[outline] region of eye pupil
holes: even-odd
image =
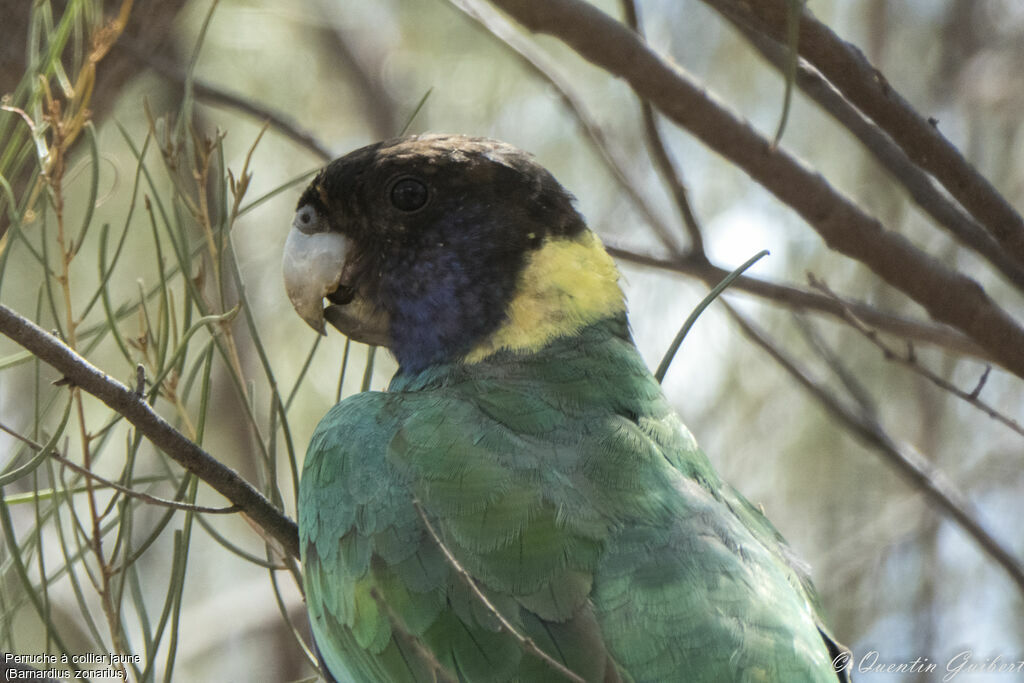
[[[403,178],[394,184],[391,190],[391,202],[397,208],[403,211],[414,211],[420,208],[426,204],[428,197],[428,190],[425,184],[418,180],[413,178]]]
[[[308,205],[304,205],[299,209],[295,215],[292,223],[293,227],[307,234],[312,234],[325,227],[327,224],[321,225],[320,216],[316,209],[312,206]]]

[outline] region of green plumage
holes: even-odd
[[[745,681],[836,682],[809,582],[789,561],[784,543],[764,517],[719,478],[669,406],[630,338],[624,314],[617,314],[531,353],[500,352],[477,364],[436,364],[414,374],[398,374],[387,393],[367,392],[341,401],[320,423],[309,446],[300,489],[299,518],[308,603],[315,639],[328,669],[341,681],[553,681],[561,679],[548,663],[524,650],[466,585],[420,518],[417,502],[442,541],[503,616],[546,653],[588,681]]]
[[[333,407],[314,432],[304,466],[298,509],[307,601],[315,639],[326,669],[338,679],[374,683],[556,681],[566,677],[560,667],[589,682],[822,683],[846,678],[831,667],[839,647],[824,633],[810,582],[768,520],[719,478],[666,401],[630,338],[615,266],[555,178],[527,155],[503,142],[459,136],[423,135],[371,144],[329,164],[302,194],[282,260],[287,292],[299,315],[320,331],[326,318],[353,339],[387,346],[401,366],[387,393],[360,393]]]

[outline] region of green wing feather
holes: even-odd
[[[397,376],[388,393],[362,393],[332,408],[316,430],[305,463],[298,505],[307,597],[315,638],[327,667],[339,680],[376,681],[558,681],[551,664],[524,650],[468,586],[441,551],[442,541],[506,620],[552,658],[588,681],[835,681],[809,582],[789,561],[781,537],[757,511],[722,482],[673,413],[630,340],[623,316],[603,321],[529,356],[502,352],[481,363],[435,367],[413,377]],[[424,527],[416,501],[430,520],[438,539]]]

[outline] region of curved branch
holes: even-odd
[[[932,174],[968,212],[972,214],[1009,253],[1018,264],[1024,265],[1024,219],[938,130],[935,124],[918,114],[856,47],[838,37],[829,27],[818,21],[807,10],[800,19],[799,53],[824,75],[842,94],[890,135],[916,165]],[[785,42],[788,3],[783,0],[759,0],[755,2],[741,2],[734,0],[703,0],[713,8],[727,7],[734,12],[751,16],[774,40]]]
[[[645,219],[665,248],[674,254],[683,254],[683,249],[678,245],[673,228],[659,218],[644,199],[642,191],[629,172],[627,163],[609,141],[602,127],[568,81],[558,73],[551,60],[527,40],[501,15],[477,0],[449,0],[450,4],[470,19],[476,22],[516,55],[526,69],[552,86],[568,112],[575,118],[593,149],[605,164],[613,179],[636,209]]]
[[[656,168],[664,183],[670,191],[690,238],[690,250],[693,255],[705,256],[705,250],[701,229],[690,203],[688,190],[670,156],[666,145],[660,133],[652,104],[647,100],[640,98],[641,112],[645,137],[648,149]],[[621,4],[625,13],[628,26],[643,39],[644,35],[635,0],[622,0]]]
[[[884,229],[880,222],[860,209],[853,201],[833,189],[826,180],[780,149],[774,148],[748,124],[735,117],[697,85],[678,67],[659,56],[626,27],[583,0],[549,0],[541,4],[525,0],[491,0],[532,31],[556,36],[590,62],[626,80],[640,96],[648,99],[666,115],[744,171],[805,219],[832,249],[864,263],[879,276],[923,306],[935,320],[956,327],[980,345],[1003,367],[1024,379],[1024,329],[986,294],[976,281],[950,269],[918,249],[903,236]]]
[[[870,328],[853,313],[849,309],[831,290],[826,283],[809,272],[808,277],[811,286],[820,291],[826,296],[833,298],[844,307],[844,319],[871,343],[881,351],[885,360],[903,365],[941,389],[966,402],[993,419],[1001,423],[1021,436],[1024,436],[1024,427],[983,400],[979,396],[987,380],[991,366],[986,367],[974,389],[970,392],[963,391],[951,382],[919,362],[912,346],[902,352],[883,341],[874,329]]]
[[[878,422],[865,415],[858,415],[848,408],[831,392],[813,379],[796,363],[732,307],[725,303],[726,308],[745,334],[772,357],[790,376],[806,389],[832,416],[863,443],[877,452],[932,504],[950,518],[973,539],[980,549],[1004,569],[1020,591],[1024,594],[1024,567],[1007,546],[993,536],[982,522],[973,506],[944,474],[923,456],[914,450],[901,447]]]
[[[888,173],[892,179],[902,185],[913,201],[940,226],[944,227],[959,243],[982,256],[1011,283],[1024,292],[1024,266],[1019,263],[968,213],[957,203],[939,190],[930,176],[911,160],[900,146],[888,135],[847,100],[816,70],[802,63],[797,67],[796,82],[798,87],[859,140],[863,146]],[[769,63],[784,73],[789,59],[786,48],[748,23],[745,16],[731,9],[731,5],[722,3],[715,7]]]
[[[293,557],[300,556],[297,525],[233,470],[218,461],[174,428],[159,415],[137,394],[128,387],[98,369],[57,338],[6,306],[0,304],[0,332],[7,336],[62,373],[67,382],[98,398],[123,417],[166,454],[226,497]]]
[[[865,303],[846,300],[838,301],[806,289],[743,275],[731,284],[731,291],[742,291],[797,310],[807,310],[827,314],[845,322],[845,311],[853,312],[859,319],[886,333],[914,342],[926,343],[952,352],[969,355],[991,362],[991,356],[968,337],[950,327],[907,318],[882,311]],[[616,258],[634,263],[697,277],[712,287],[728,275],[728,271],[696,255],[673,260],[639,253],[606,243],[606,250]]]

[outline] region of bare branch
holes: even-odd
[[[952,325],[973,339],[1002,366],[1024,379],[1024,329],[986,294],[976,281],[950,269],[918,249],[902,235],[884,229],[880,222],[860,209],[853,201],[834,190],[821,175],[813,172],[783,150],[774,147],[746,123],[736,118],[695,83],[679,68],[651,50],[633,32],[583,0],[550,0],[541,4],[524,0],[492,0],[532,31],[555,35],[586,59],[623,79],[667,116],[739,167],[797,212],[812,226],[832,249],[864,263],[880,277],[922,305],[935,320]]]
[[[864,419],[874,423],[878,421],[878,410],[877,403],[866,386],[862,383],[857,375],[827,343],[807,316],[798,314],[793,316],[797,329],[814,352],[824,362],[840,381],[849,396],[855,403]]]
[[[808,272],[809,284],[842,305],[844,318],[859,332],[880,350],[886,360],[897,362],[909,368],[942,389],[963,400],[1020,435],[1024,437],[1024,427],[980,399],[979,395],[989,374],[990,366],[986,368],[975,388],[970,392],[965,392],[918,362],[910,347],[905,354],[898,351],[881,339],[877,332],[866,325],[835,295],[825,282]]]
[[[985,369],[978,381],[974,389],[968,394],[973,398],[977,398],[986,383],[991,371],[991,365],[986,365]]]
[[[863,415],[855,415],[824,387],[814,380],[795,362],[726,302],[723,302],[744,333],[767,353],[800,384],[841,424],[860,440],[877,452],[903,475],[914,489],[922,492],[928,501],[949,517],[975,541],[980,549],[1004,569],[1024,594],[1024,567],[1005,545],[993,537],[978,518],[970,503],[941,472],[916,451],[900,447],[884,430],[880,424]]]
[[[108,376],[55,337],[9,308],[0,303],[0,332],[10,338],[59,371],[71,383],[98,398],[132,424],[155,445],[177,462],[226,497],[257,525],[280,544],[285,552],[295,557],[299,556],[298,532],[294,522],[271,504],[265,497],[231,469],[219,462],[171,426],[130,388]]]
[[[844,41],[805,9],[800,21],[799,52],[833,84],[844,96],[888,133],[914,163],[934,176],[995,238],[1019,265],[1024,265],[1024,219],[938,130],[937,126],[917,113],[855,46]],[[734,0],[704,0],[711,8],[727,7],[730,12],[748,16],[776,41],[784,42],[788,3],[783,0],[759,0],[753,3]]]
[[[965,335],[947,326],[910,319],[884,312],[864,303],[844,300],[844,305],[852,311],[862,320],[883,331],[906,339],[929,344],[954,352],[969,355],[986,360],[992,360],[991,355]],[[843,308],[833,300],[820,294],[793,286],[772,282],[749,276],[742,276],[732,284],[732,291],[740,290],[794,309],[814,311],[827,314],[843,320]],[[728,271],[701,259],[686,257],[674,260],[642,254],[607,243],[606,250],[615,257],[627,261],[696,277],[712,287],[728,275]]]
[[[528,70],[551,85],[559,95],[568,112],[575,117],[591,145],[603,161],[616,182],[636,209],[642,214],[665,248],[671,253],[681,255],[683,251],[678,244],[673,229],[653,212],[636,183],[631,179],[625,163],[609,142],[605,133],[566,79],[559,75],[549,58],[523,38],[505,18],[485,5],[475,0],[448,0],[451,4],[490,33],[516,55]]]
[[[239,506],[233,505],[226,507],[210,507],[184,503],[155,496],[123,486],[94,473],[80,466],[55,452],[48,454],[63,466],[72,470],[77,473],[90,478],[104,486],[113,489],[126,495],[156,506],[197,513],[212,514],[232,514],[240,511]]]
[[[936,187],[930,176],[912,161],[892,139],[874,123],[860,112],[814,69],[800,62],[796,74],[796,82],[799,88],[856,137],[864,147],[888,173],[893,180],[901,184],[918,206],[963,245],[981,255],[1009,281],[1024,290],[1024,268],[1009,255],[984,229],[975,219]],[[715,7],[751,44],[764,58],[781,72],[785,72],[789,60],[788,49],[743,21],[748,17],[733,10],[730,3],[720,3]]]
[[[151,504],[178,510],[198,513],[217,514],[231,514],[241,510],[237,506],[220,507],[218,508],[195,505],[162,498],[129,488],[107,479],[77,464],[61,455],[55,450],[51,450],[47,455],[63,465],[63,466],[95,481],[106,487]],[[21,441],[37,452],[43,450],[44,446],[0,422],[0,430]]]
[[[653,106],[646,100],[640,98],[641,110],[646,142],[663,182],[667,185],[674,199],[682,221],[686,228],[691,242],[691,251],[694,256],[705,254],[701,229],[690,203],[687,189],[669,154],[658,128]],[[622,0],[622,5],[627,19],[627,23],[639,36],[644,37],[635,0]]]

